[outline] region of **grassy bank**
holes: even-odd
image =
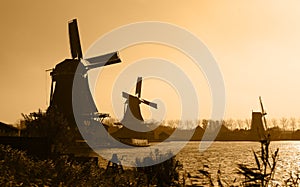
[[[13,149],[7,146],[0,145],[0,186],[180,186],[178,182],[178,163],[174,157],[162,163],[152,166],[127,169],[122,172],[108,171],[104,168],[102,168],[93,162],[78,163],[67,156],[61,156],[54,159],[40,160],[35,160],[27,156],[25,152]],[[148,160],[141,160],[137,161],[137,164],[142,164],[150,159],[154,160],[160,158],[160,159],[165,155],[157,155],[154,157],[150,156],[146,158]]]

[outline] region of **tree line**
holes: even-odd
[[[230,130],[250,130],[251,128],[251,118],[242,119],[238,119],[228,118],[230,119],[217,120],[207,119],[185,120],[167,120],[161,121],[149,120],[145,122],[148,126],[154,125],[158,126],[159,125],[165,126],[173,128],[192,129],[193,129],[199,126],[204,129],[206,129],[208,125],[222,125],[229,129]],[[284,117],[280,117],[282,118],[275,118],[267,119],[267,128],[272,129],[272,128],[276,128],[285,131],[295,131],[300,130],[300,118],[290,117],[291,118]],[[104,123],[110,126],[115,126],[113,125],[118,124],[118,119],[114,118],[108,118],[104,120]]]

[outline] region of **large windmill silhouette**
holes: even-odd
[[[69,124],[78,125],[89,124],[87,125],[94,124],[99,125],[97,119],[107,116],[107,114],[99,114],[89,88],[88,77],[88,71],[92,69],[121,62],[117,52],[107,54],[85,59],[83,59],[78,29],[77,20],[75,19],[68,23],[71,55],[72,59],[66,59],[55,66],[55,67],[50,74],[52,78],[50,97],[50,105],[48,110],[55,110],[63,114]],[[77,117],[75,120],[75,114]]]
[[[138,130],[143,131],[147,130],[145,125],[144,124],[144,120],[142,116],[141,111],[140,104],[145,104],[156,109],[157,109],[157,104],[146,100],[142,98],[141,99],[142,83],[142,77],[138,77],[136,85],[135,95],[132,95],[125,92],[122,92],[122,96],[126,99],[125,106],[124,116],[121,122],[124,125],[129,128],[133,130]]]

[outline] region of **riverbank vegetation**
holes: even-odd
[[[53,159],[40,160],[34,159],[27,155],[25,152],[13,149],[8,146],[0,145],[0,186],[83,186],[102,186],[107,187],[112,186],[121,187],[133,186],[131,187],[146,186],[182,186],[179,180],[179,171],[182,167],[173,155],[169,155],[172,153],[162,154],[156,151],[154,155],[150,155],[142,160],[137,160],[136,163],[138,167],[125,169],[122,173],[111,171],[108,172],[105,168],[102,168],[93,162],[77,162],[73,160],[68,156],[60,156]],[[150,161],[157,164],[148,166],[142,167],[145,163]]]

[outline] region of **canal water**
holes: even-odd
[[[221,172],[221,178],[228,183],[238,183],[243,180],[242,176],[237,174],[237,164],[245,164],[255,168],[256,165],[253,150],[256,152],[260,151],[260,142],[248,142],[242,141],[222,142],[218,141],[210,143],[209,142],[185,142],[175,141],[173,142],[167,142],[160,146],[159,147],[159,152],[163,153],[170,152],[176,153],[176,157],[183,165],[183,169],[185,173],[189,173],[193,178],[194,183],[198,183],[205,180],[198,170],[203,169],[207,170],[215,180],[219,169]],[[281,182],[289,178],[291,172],[295,174],[299,173],[300,165],[300,141],[272,141],[270,145],[271,154],[279,147],[279,158],[276,166],[275,179]],[[151,146],[146,148],[134,148],[124,149],[118,148],[102,149],[98,151],[99,155],[103,158],[100,164],[105,167],[107,163],[107,159],[111,158],[111,154],[117,154],[124,166],[134,166],[137,158],[141,160],[150,154],[155,155],[156,149],[157,146]],[[199,144],[202,143],[202,148]],[[203,145],[207,144],[207,146],[203,146]]]

